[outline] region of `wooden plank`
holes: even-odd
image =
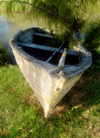
[[[31,44],[25,43],[17,42],[17,46],[18,45],[25,47],[33,48],[42,50],[51,51],[53,52],[57,50],[59,48],[57,48],[46,46],[35,44]],[[67,54],[78,56],[78,52],[77,51],[68,49],[67,52]],[[61,49],[57,52],[62,53],[63,53],[63,49]]]
[[[38,49],[50,51],[55,52],[53,51],[57,50],[57,48],[53,48],[53,47],[46,46],[35,44],[31,44],[25,43],[17,42],[17,46],[18,45],[25,47],[28,47]]]
[[[31,34],[34,34],[32,35],[42,36],[43,37],[54,38],[52,35],[46,34],[44,34],[35,32]]]
[[[66,54],[66,50],[67,50],[66,47],[62,55],[58,65],[59,70],[63,70],[65,62],[67,52]]]

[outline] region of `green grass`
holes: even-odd
[[[11,65],[4,67],[5,66],[0,66],[0,137],[3,138],[24,138],[22,137],[29,138],[79,138],[100,137],[100,130],[99,132],[100,124],[100,116],[99,118],[100,110],[100,75],[99,70],[94,70],[94,72],[91,68],[90,70],[86,71],[79,81],[74,87],[60,102],[56,107],[53,112],[49,119],[44,118],[43,112],[42,108],[34,94],[17,66],[12,66]]]
[[[0,43],[0,66],[3,65],[7,65],[9,62],[8,54],[4,47],[5,46]]]

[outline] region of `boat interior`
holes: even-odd
[[[61,42],[60,42],[56,39],[50,35],[46,34],[34,33],[32,35],[33,38],[31,43],[38,45],[41,47],[44,46],[47,48],[48,46],[54,47],[56,44],[56,47],[59,47],[61,44]],[[33,47],[26,46],[22,46],[23,51],[30,55],[31,56],[39,60],[46,61],[55,51],[50,50],[49,51],[50,47],[49,48],[48,50],[46,49],[47,50],[40,48],[40,49],[33,46]],[[80,60],[79,58],[79,54],[77,54],[73,52],[71,53],[72,52],[67,52],[65,63],[65,65],[74,65],[78,64]],[[49,63],[53,64],[54,65],[58,65],[58,64],[63,52],[61,53],[62,52],[57,52],[53,57]],[[64,50],[63,48],[62,51]]]
[[[56,44],[56,47],[59,47],[61,44],[61,42],[60,42],[56,39],[54,37],[50,37],[50,35],[41,35],[38,33],[34,33],[33,35],[33,39],[32,43],[40,45],[44,45],[54,47]]]
[[[54,53],[51,51],[43,50],[34,48],[24,47],[23,46],[23,51],[30,55],[31,56],[39,60],[45,61]],[[79,63],[79,57],[80,56],[76,55],[67,54],[66,56],[65,65],[74,65]],[[54,56],[49,63],[56,65],[58,65],[60,59],[62,55],[62,53],[57,52]]]

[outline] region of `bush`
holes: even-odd
[[[3,46],[0,46],[0,66],[6,65],[10,62],[9,61],[7,50],[5,50]]]
[[[87,33],[86,31],[85,36],[83,44],[87,49],[91,51],[92,50],[96,49],[96,48],[100,47],[100,23],[96,24],[96,23],[92,24],[91,24],[89,28],[88,30],[87,28]]]

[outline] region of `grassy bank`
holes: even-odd
[[[4,67],[5,66],[0,66],[0,137],[14,138],[20,138],[24,137],[37,138],[57,138],[55,137],[62,138],[77,138],[100,137],[100,116],[99,118],[100,110],[100,73],[98,69],[94,70],[90,69],[84,73],[84,74],[76,85],[71,90],[60,102],[56,107],[49,119],[45,119],[43,115],[43,111],[37,99],[17,66],[12,66],[11,65]]]
[[[24,78],[22,74],[17,66],[8,65],[9,62],[7,54],[5,50],[1,48],[0,51],[0,57],[1,55],[0,62],[0,138],[56,138],[99,138],[100,136],[100,58],[100,54],[94,53],[93,54],[93,63],[91,67],[85,72],[81,78],[77,83],[69,92],[59,103],[55,108],[49,119],[44,118],[43,111],[41,106],[38,101],[33,92]]]

